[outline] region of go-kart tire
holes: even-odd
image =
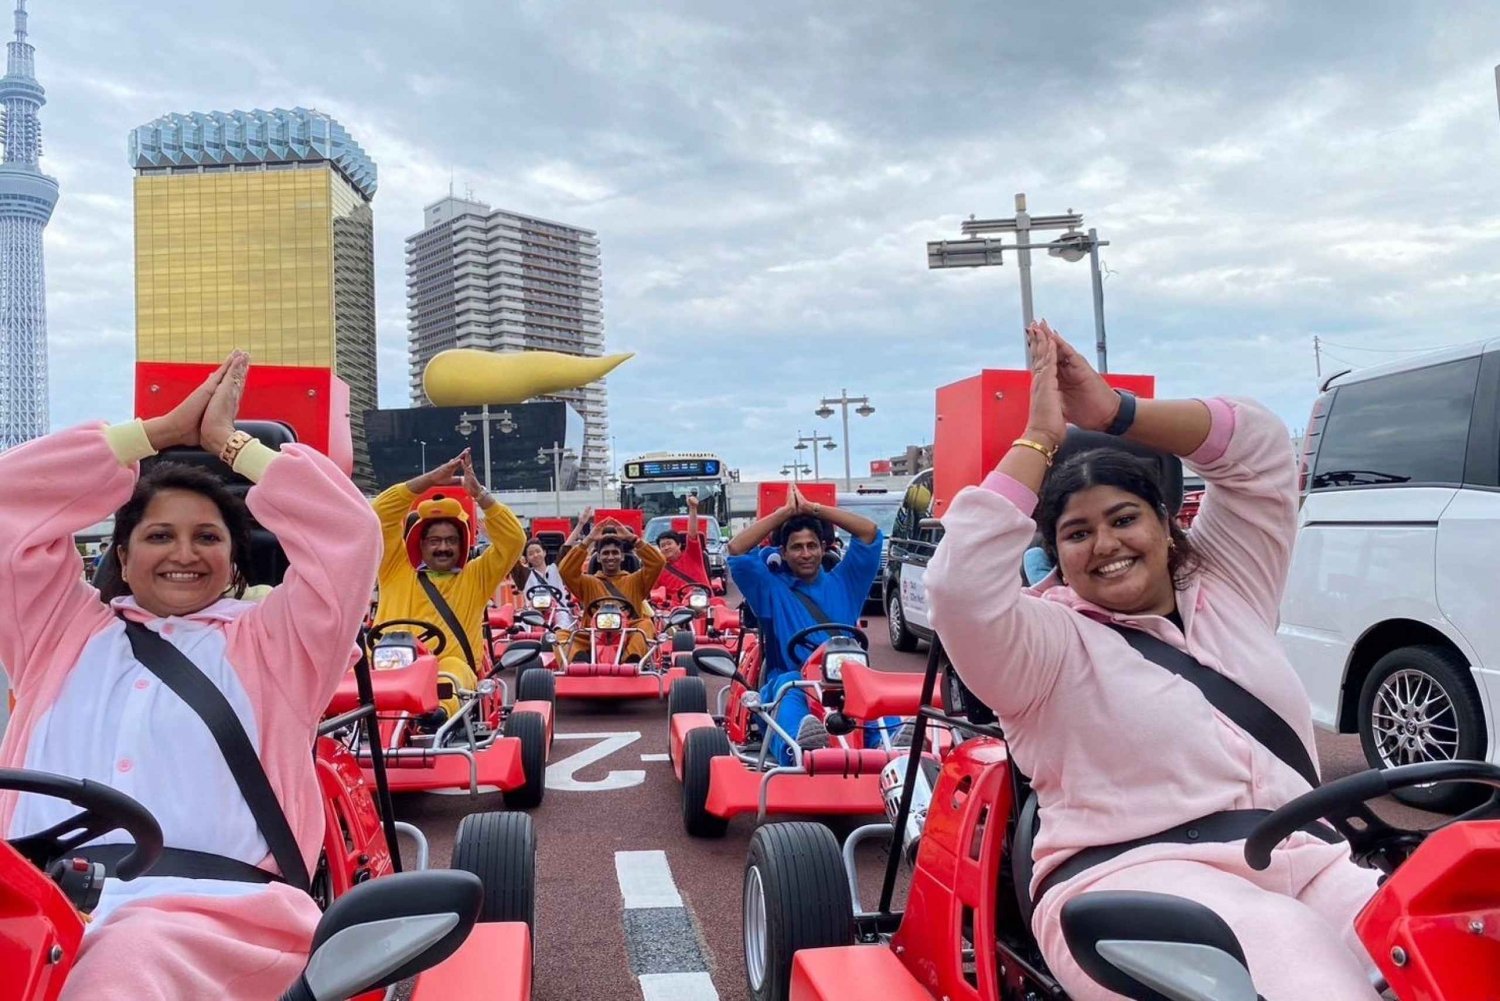
[[[1361,689],[1358,722],[1360,741],[1367,761],[1372,768],[1387,768],[1428,758],[1399,756],[1394,759],[1383,753],[1374,729],[1377,698],[1401,701],[1401,683],[1392,680],[1404,671],[1408,692],[1416,685],[1425,701],[1444,697],[1450,705],[1429,717],[1424,707],[1425,720],[1457,731],[1448,749],[1453,759],[1483,760],[1487,746],[1483,717],[1470,667],[1458,653],[1439,645],[1414,645],[1393,650],[1377,660]],[[1424,787],[1411,787],[1393,792],[1394,797],[1407,805],[1435,812],[1457,812],[1476,803],[1481,797],[1475,785],[1464,783],[1439,783]],[[1442,755],[1432,755],[1432,760],[1442,760]],[[1397,706],[1386,702],[1388,710]]]
[[[517,680],[515,701],[544,701],[555,704],[556,698],[556,682],[553,673],[544,667],[536,666],[524,670]]]
[[[798,950],[848,945],[854,942],[853,905],[839,844],[830,830],[820,823],[790,822],[762,826],[752,836],[742,886],[742,927],[749,994],[754,1001],[787,1001],[793,958]]]
[[[515,810],[531,809],[541,804],[544,795],[547,746],[546,724],[542,715],[534,712],[514,712],[505,720],[503,736],[519,738],[521,745],[521,755],[525,784],[515,789],[502,792],[506,807]]]
[[[458,826],[450,868],[476,874],[485,886],[479,920],[483,922],[523,922],[529,927],[534,927],[535,905],[535,867],[536,839],[532,818],[524,813],[484,812],[465,816]]]
[[[893,593],[888,603],[886,612],[889,636],[892,647],[899,652],[913,652],[917,649],[918,638],[907,626],[899,595]]]
[[[706,689],[700,677],[679,678],[673,685],[668,694],[668,759],[672,760],[671,747],[671,719],[675,714],[688,712],[703,713],[708,712],[708,703]]]
[[[694,650],[696,645],[696,638],[694,633],[684,629],[674,633],[672,637],[672,648],[674,653],[688,653]]]
[[[706,838],[723,837],[727,830],[728,820],[710,813],[706,809],[710,783],[710,763],[713,758],[730,755],[731,751],[727,735],[718,726],[689,730],[683,746],[682,787],[682,810],[685,829],[690,836]]]

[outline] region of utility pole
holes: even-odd
[[[795,449],[799,451],[808,449],[810,442],[813,460],[814,480],[820,480],[821,478],[818,450],[819,443],[823,443],[824,448],[831,450],[837,447],[831,436],[815,434],[808,436],[802,436],[799,430]]]
[[[1314,335],[1315,361],[1317,377],[1321,383],[1321,363],[1320,340],[1319,335]]]

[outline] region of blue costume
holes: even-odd
[[[800,580],[783,567],[772,568],[767,559],[779,555],[776,550],[765,547],[728,559],[728,568],[734,582],[761,625],[763,635],[770,638],[763,648],[761,698],[769,705],[783,683],[800,678],[801,660],[827,636],[817,632],[809,639],[810,646],[801,646],[790,654],[797,662],[789,661],[786,641],[803,629],[818,624],[809,611],[792,591],[802,591],[835,623],[857,625],[879,566],[884,537],[878,532],[873,542],[867,543],[851,537],[843,558],[833,570],[821,571],[810,581]],[[794,736],[808,711],[802,692],[792,692],[782,702],[775,716],[779,725]],[[770,755],[785,763],[791,763],[791,751],[779,736],[771,735]]]

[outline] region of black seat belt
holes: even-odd
[[[1210,704],[1276,757],[1295,771],[1315,789],[1321,784],[1317,770],[1304,744],[1289,723],[1257,697],[1226,676],[1205,666],[1189,654],[1141,630],[1115,625],[1114,629],[1144,658],[1193,684]]]
[[[202,719],[218,746],[285,882],[305,892],[311,891],[309,873],[281,803],[272,788],[257,753],[229,701],[200,668],[171,643],[140,623],[125,621],[125,630],[135,659],[179,697]]]
[[[606,577],[596,575],[596,577],[610,595],[624,604],[629,609],[633,619],[641,617],[640,609]]]
[[[430,602],[456,640],[471,670],[478,674],[478,666],[466,633],[460,624],[454,612],[434,583],[430,580],[426,571],[417,571],[418,580]]]
[[[1190,654],[1139,629],[1110,624],[1132,648],[1145,659],[1194,685],[1210,705],[1314,787],[1321,785],[1317,770],[1305,746],[1289,723],[1257,697],[1226,676],[1202,664]],[[1228,810],[1187,822],[1149,836],[1118,843],[1085,848],[1068,857],[1041,881],[1033,898],[1037,903],[1054,886],[1128,851],[1151,844],[1174,843],[1185,844],[1230,842],[1243,839],[1270,810]],[[1312,821],[1301,830],[1332,844],[1343,839],[1324,823]]]

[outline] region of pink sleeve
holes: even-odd
[[[1037,500],[1033,492],[1004,474],[992,473],[982,486],[965,488],[956,497],[942,521],[946,530],[925,575],[932,624],[959,675],[973,693],[1003,717],[1021,716],[1045,700],[1052,690],[1076,633],[1067,608],[1022,593],[1021,570],[1022,559],[1036,531],[1028,512]]]
[[[319,717],[354,657],[356,635],[368,610],[382,549],[380,523],[370,505],[348,477],[327,458],[305,445],[285,445],[246,499],[259,523],[276,535],[290,563],[283,580],[257,607],[237,620],[230,645],[254,644],[252,663],[259,665],[292,705],[310,721]],[[242,662],[231,649],[231,662]]]
[[[35,663],[51,661],[37,652],[54,648],[67,630],[81,628],[80,617],[92,611],[102,618],[108,614],[95,589],[83,580],[83,565],[72,535],[110,517],[130,496],[137,478],[138,463],[116,453],[102,423],[97,422],[46,435],[0,454],[0,618],[0,663],[17,690],[29,684],[28,672]]]
[[[1215,399],[1206,401],[1212,416],[1212,430],[1202,446],[1185,460],[1208,484],[1201,506],[1188,535],[1204,561],[1204,569],[1239,592],[1269,626],[1276,626],[1296,531],[1297,513],[1296,460],[1287,428],[1274,414],[1250,400]]]

